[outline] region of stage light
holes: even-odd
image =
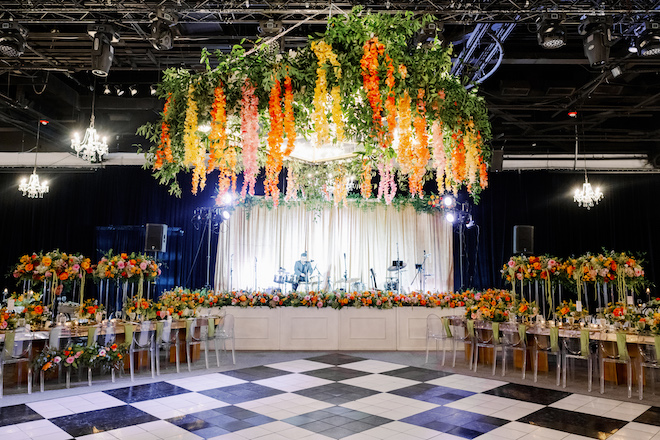
[[[155,96],[157,93],[157,89],[156,85],[151,85],[150,88],[150,94],[151,96]]]
[[[92,73],[97,76],[103,77],[107,76],[112,65],[114,57],[114,48],[111,44],[119,42],[119,34],[115,31],[113,26],[105,24],[94,24],[88,26],[87,33],[93,38],[92,53]]]
[[[284,30],[282,22],[271,19],[266,21],[260,21],[258,29],[261,37],[268,39],[279,36]],[[270,41],[265,49],[266,55],[274,57],[275,55],[284,51],[284,38],[280,37]]]
[[[105,84],[104,87],[103,94],[106,95],[110,95],[112,93],[110,88],[109,85]]]
[[[225,205],[231,205],[233,198],[232,194],[228,192],[229,193],[225,193],[222,198],[222,203]]]
[[[636,45],[638,56],[653,56],[660,55],[660,23],[652,22],[644,22],[644,29],[636,40]]]
[[[584,19],[578,28],[578,33],[583,36],[583,45],[584,53],[592,67],[602,66],[608,62],[610,51],[610,46],[612,41],[610,17],[595,17],[591,16]]]
[[[556,49],[566,45],[566,29],[562,23],[565,18],[563,14],[557,13],[548,13],[542,15],[541,19],[537,24],[537,39],[540,46],[546,49]]]
[[[117,95],[117,96],[121,96],[125,94],[125,90],[123,90],[120,86],[116,85],[115,87],[115,91]]]
[[[443,198],[443,204],[446,206],[451,206],[454,204],[454,200],[452,196],[448,195],[444,197]]]
[[[412,48],[416,49],[419,48],[430,48],[436,39],[443,44],[445,39],[443,34],[444,30],[444,24],[439,21],[433,21],[428,23],[413,36]]]
[[[24,54],[26,44],[26,38],[29,31],[18,23],[11,21],[8,21],[0,23],[0,53],[6,57],[17,58]]]
[[[228,210],[223,210],[222,212],[222,216],[224,220],[228,220],[230,218],[231,214]]]
[[[445,216],[446,221],[453,224],[455,222],[456,218],[455,214],[452,212],[448,212]]]
[[[466,224],[466,228],[470,229],[475,226],[475,223],[472,214],[469,214],[468,217],[468,221]]]
[[[169,24],[162,20],[157,20],[152,23],[151,29],[151,44],[155,49],[160,51],[169,50],[173,48],[173,42],[174,36]]]
[[[137,95],[138,91],[136,86],[135,85],[131,85],[130,87],[129,85],[129,89],[131,96],[133,96]]]

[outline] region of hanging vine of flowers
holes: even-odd
[[[467,190],[477,202],[479,193],[487,187],[491,150],[488,144],[491,136],[486,105],[475,86],[467,91],[461,79],[451,74],[451,49],[437,40],[423,47],[410,45],[417,31],[434,19],[430,16],[417,17],[413,14],[371,14],[357,7],[352,13],[332,16],[324,34],[311,37],[308,46],[275,55],[258,43],[248,54],[249,44],[234,46],[230,53],[202,51],[202,61],[206,70],[192,72],[184,69],[167,69],[158,88],[158,95],[166,100],[160,120],[143,126],[137,132],[149,140],[151,146],[146,149],[147,165],[161,184],[169,185],[171,193],[180,195],[179,173],[193,170],[192,192],[203,190],[207,173],[218,171],[218,197],[235,189],[237,178],[242,174],[241,198],[254,195],[259,171],[265,168],[264,192],[277,205],[282,196],[286,202],[305,198],[306,194],[325,193],[340,204],[346,197],[343,192],[358,191],[364,199],[369,199],[378,183],[378,198],[390,204],[398,193],[423,198],[430,189],[425,183],[435,178],[438,192]],[[347,189],[336,177],[330,180],[304,178],[288,168],[296,163],[296,138],[316,139],[318,149],[330,143],[350,142],[357,145],[356,153],[349,160],[356,184]],[[283,158],[290,155],[285,183],[280,179]],[[210,134],[199,131],[199,124],[211,124]],[[211,57],[217,58],[216,67],[211,67]],[[318,185],[313,190],[305,185]]]

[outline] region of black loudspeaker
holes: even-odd
[[[530,255],[534,253],[534,226],[526,225],[516,225],[513,229],[513,254],[525,254]]]
[[[145,251],[166,252],[167,236],[167,225],[163,224],[151,224],[146,224],[145,245]]]
[[[501,172],[503,169],[503,150],[493,150],[492,152],[491,163],[491,171],[496,172]]]

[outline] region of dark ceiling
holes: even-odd
[[[337,2],[244,1],[36,0],[3,0],[0,21],[13,20],[29,30],[25,52],[20,58],[0,57],[0,152],[26,151],[32,148],[39,118],[52,122],[42,130],[42,146],[49,151],[70,151],[70,133],[88,126],[93,89],[96,94],[96,128],[110,135],[110,151],[136,151],[135,128],[147,121],[154,121],[163,104],[148,93],[166,67],[198,68],[201,48],[226,50],[243,39],[256,40],[260,20],[281,20],[285,29],[297,26],[283,37],[286,49],[306,44],[308,34],[323,31],[330,9],[334,15],[360,4],[374,11],[389,13],[406,10],[421,14],[435,14],[445,25],[445,39],[454,42],[455,72],[482,83],[478,86],[488,103],[494,135],[493,148],[510,155],[574,154],[577,123],[581,152],[641,154],[653,161],[660,152],[660,56],[643,57],[628,51],[644,20],[660,20],[660,1],[547,1],[501,0],[483,1],[371,1]],[[583,50],[583,37],[577,33],[582,19],[588,16],[610,17],[614,39],[607,64],[591,68]],[[120,36],[108,78],[97,78],[90,72],[92,40],[86,31],[89,24],[112,24]],[[542,14],[551,11],[564,13],[568,44],[556,50],[542,49],[537,42],[536,25]],[[171,50],[156,50],[150,31],[159,8],[178,18]],[[127,87],[135,85],[139,93],[132,97]],[[114,86],[120,86],[126,93],[118,98]],[[570,110],[578,111],[578,119],[568,117]],[[107,83],[113,94],[102,94]]]

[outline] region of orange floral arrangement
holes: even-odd
[[[264,184],[265,194],[265,198],[272,197],[275,208],[279,203],[279,175],[281,171],[283,157],[281,147],[283,140],[283,117],[281,103],[281,83],[276,79],[271,89],[269,102],[270,128],[268,136],[268,150],[266,166],[266,179]]]
[[[294,150],[296,136],[293,106],[293,92],[291,78],[287,75],[284,80],[284,118],[283,122],[284,126],[284,133],[286,134],[287,142],[284,156],[289,156]]]
[[[378,56],[384,54],[385,48],[384,44],[380,43],[377,37],[373,37],[365,43],[363,48],[364,52],[360,63],[362,71],[363,81],[363,86],[373,113],[372,118],[377,137],[381,138],[382,132],[381,114],[383,105],[379,87],[379,83],[380,79],[378,73],[379,63]]]
[[[414,119],[413,123],[417,140],[417,144],[412,155],[412,168],[409,180],[409,190],[413,198],[416,195],[423,198],[423,178],[426,171],[426,166],[430,158],[430,154],[428,148],[428,135],[426,129],[425,105],[423,99],[425,90],[421,89],[418,91],[417,108],[417,114]]]
[[[171,148],[170,128],[167,122],[167,117],[171,102],[172,94],[169,92],[163,109],[163,120],[161,126],[161,130],[160,143],[157,148],[156,152],[156,156],[153,168],[157,170],[162,168],[164,159],[171,164],[173,162],[173,158]]]

